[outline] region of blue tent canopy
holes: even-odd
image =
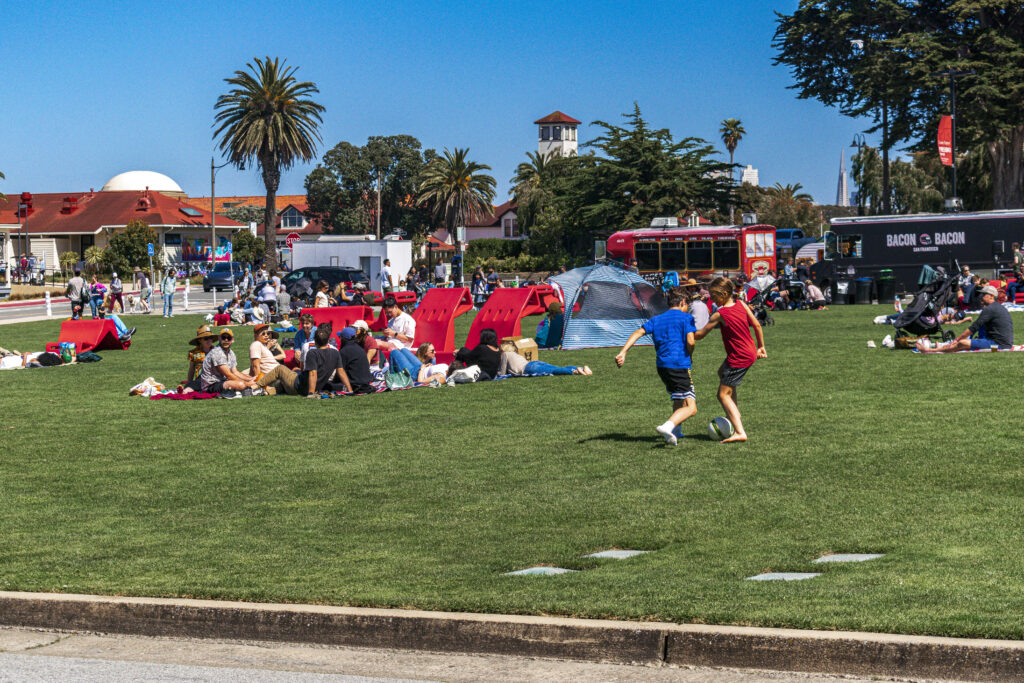
[[[562,349],[573,349],[621,346],[637,328],[641,327],[648,319],[668,309],[660,290],[632,271],[608,265],[594,265],[575,269],[549,279],[562,290],[565,307],[564,325],[562,339]],[[653,344],[649,336],[644,336],[638,344]]]

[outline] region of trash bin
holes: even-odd
[[[878,303],[889,303],[895,300],[896,293],[895,280],[891,277],[886,279],[881,277],[877,280]]]
[[[833,305],[844,305],[852,302],[851,297],[853,293],[853,289],[851,281],[846,279],[837,279],[831,283],[831,297]]]
[[[855,293],[855,304],[872,304],[872,292],[874,283],[872,279],[873,278],[865,277],[856,280]]]

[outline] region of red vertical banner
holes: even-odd
[[[942,164],[948,166],[952,166],[953,162],[952,145],[952,122],[949,114],[941,117],[938,129],[937,142],[940,159]]]

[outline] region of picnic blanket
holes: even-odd
[[[166,392],[168,393],[160,393],[149,396],[150,400],[166,399],[179,400],[198,400],[219,398],[221,394],[213,393],[194,392],[184,393]]]
[[[1024,351],[1024,345],[1015,345],[1011,347],[1003,349],[996,348],[969,350],[962,350],[948,353],[980,353],[1003,352],[1012,352]],[[912,351],[919,354],[926,355],[933,355],[931,354],[926,354],[915,348]]]

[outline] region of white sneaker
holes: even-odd
[[[677,445],[678,441],[676,436],[674,433],[674,426],[667,427],[663,424],[656,427],[656,431],[663,436],[669,445]]]

